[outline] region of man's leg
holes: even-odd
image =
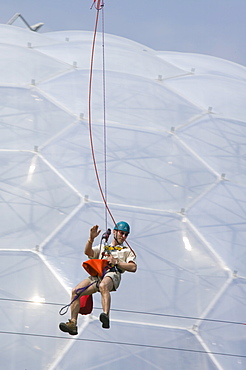
[[[70,307],[71,313],[71,319],[66,323],[60,323],[59,327],[61,331],[67,332],[72,335],[76,335],[78,334],[77,329],[77,318],[79,313],[80,307],[80,301],[78,297],[71,305]],[[85,287],[91,284],[91,282],[89,279],[85,279],[74,288],[73,288],[72,292],[71,301],[77,296],[76,292],[80,289]],[[97,292],[96,282],[94,284],[90,286],[84,291],[79,295],[81,296],[86,295],[90,295],[96,292]]]
[[[104,328],[108,328],[110,327],[109,322],[109,315],[110,309],[111,297],[110,293],[113,289],[113,282],[111,278],[109,277],[104,277],[99,286],[100,294],[101,292],[101,297],[103,312],[100,316],[100,320],[102,323],[102,327]]]
[[[76,326],[77,322],[77,318],[79,313],[80,307],[80,301],[78,297],[71,305],[70,307],[71,313],[71,322],[72,320],[75,324]],[[91,282],[89,279],[85,279],[74,288],[73,288],[72,292],[71,301],[77,296],[77,291],[91,284]],[[93,294],[93,293],[97,292],[96,282],[94,284],[90,286],[84,291],[81,294],[79,293],[80,296],[89,295]]]

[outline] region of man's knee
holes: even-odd
[[[106,292],[110,292],[113,288],[113,283],[111,279],[109,278],[106,280],[102,280],[100,284],[99,285],[99,291],[102,293]]]
[[[77,296],[77,289],[75,286],[72,290],[72,296],[73,298],[76,294]]]
[[[106,284],[102,281],[99,285],[99,290],[102,294],[102,292],[108,291],[108,289],[107,284]]]
[[[89,286],[90,282],[85,279],[86,280],[84,280],[72,289],[72,296],[73,298],[78,295],[82,295],[81,294],[85,289],[86,291],[86,287]]]

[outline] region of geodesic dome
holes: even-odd
[[[55,32],[40,34],[8,25],[1,25],[0,40],[1,53],[0,68],[1,134],[0,138],[1,186],[1,234],[0,243],[1,265],[1,366],[5,369],[132,369],[243,369],[246,365],[245,328],[246,258],[245,244],[246,182],[245,170],[246,138],[246,72],[244,67],[224,60],[202,55],[156,51],[132,41],[112,35],[105,35],[108,204],[116,220],[126,219],[131,225],[130,244],[137,254],[138,270],[135,274],[125,273],[119,291],[112,294],[111,330],[103,330],[98,319],[101,310],[100,293],[94,295],[94,309],[92,315],[79,317],[79,334],[75,339],[59,331],[59,309],[70,300],[70,289],[87,276],[81,265],[85,258],[83,251],[91,226],[95,224],[105,227],[105,210],[97,185],[91,155],[88,127],[88,86],[92,33],[80,31]],[[104,176],[102,61],[101,38],[98,34],[93,77],[92,114],[94,147],[100,176]]]

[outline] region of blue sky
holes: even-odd
[[[156,50],[188,52],[211,55],[232,61],[246,66],[246,49],[245,45],[246,27],[245,17],[246,13],[246,0],[123,0],[105,0],[105,32],[125,37],[143,44]],[[1,7],[0,16],[0,23],[6,23],[16,13],[21,13],[30,24],[41,22],[45,23],[40,32],[74,29],[87,30],[93,30],[94,26],[95,10],[89,10],[93,0],[45,0],[41,1],[33,0],[0,0]]]

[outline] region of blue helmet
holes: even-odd
[[[115,225],[114,230],[118,230],[123,231],[129,233],[130,233],[130,227],[128,223],[124,221],[121,221],[119,222]]]

